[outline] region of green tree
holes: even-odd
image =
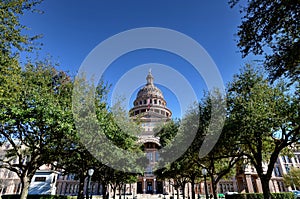
[[[207,174],[211,181],[212,193],[215,199],[219,198],[218,197],[217,192],[217,185],[221,179],[223,179],[233,174],[234,173],[233,169],[237,163],[241,161],[243,157],[243,153],[237,148],[237,144],[235,144],[234,140],[235,136],[230,132],[226,131],[227,127],[226,126],[230,124],[225,124],[223,131],[216,145],[208,155],[203,158],[197,160],[198,167],[202,167],[207,169]]]
[[[252,53],[256,55],[265,55],[265,67],[270,73],[272,81],[283,76],[290,78],[294,81],[298,81],[300,74],[300,28],[299,24],[300,18],[299,12],[300,12],[300,0],[282,0],[276,1],[254,0],[248,0],[248,1],[240,3],[241,7],[241,13],[243,13],[242,22],[238,29],[237,35],[239,36],[238,45],[244,57]],[[229,0],[231,7],[235,6],[241,0]]]
[[[26,198],[31,180],[37,169],[44,164],[51,164],[56,161],[56,155],[62,151],[67,144],[66,139],[72,130],[72,123],[67,116],[71,113],[70,102],[71,98],[70,91],[71,83],[68,76],[64,72],[60,72],[56,70],[49,64],[42,62],[27,65],[24,70],[19,69],[20,74],[14,75],[0,74],[7,77],[4,79],[14,79],[18,80],[18,84],[12,87],[6,84],[1,84],[1,89],[6,93],[15,93],[12,95],[5,95],[1,98],[0,127],[1,144],[9,144],[11,147],[6,151],[5,158],[1,159],[2,163],[1,167],[6,168],[16,173],[20,178],[22,186],[21,189],[21,199]]]
[[[159,137],[161,146],[164,147],[172,143],[173,140],[175,136],[176,136],[180,125],[180,121],[171,120],[166,123],[160,126],[156,127],[155,127],[154,131],[156,132],[155,136],[158,137]]]
[[[260,177],[265,199],[270,198],[269,182],[271,177],[274,166],[279,154],[285,149],[294,143],[299,141],[300,136],[299,131],[299,102],[294,94],[288,91],[285,83],[281,82],[276,85],[272,86],[264,76],[264,73],[246,64],[239,74],[235,75],[233,81],[229,84],[228,89],[229,117],[231,130],[235,135],[236,141],[239,145],[239,149],[243,152],[247,159],[255,168],[259,177]],[[265,162],[266,168],[263,167]]]
[[[194,171],[188,171],[189,177],[193,189],[196,177],[201,177],[202,173],[202,168],[206,168],[208,177],[210,177],[211,181],[213,198],[217,198],[217,185],[219,181],[230,173],[235,165],[241,158],[243,154],[238,150],[238,146],[234,144],[234,134],[230,130],[228,121],[224,122],[226,111],[226,98],[217,90],[215,90],[210,93],[206,93],[202,100],[199,102],[198,107],[196,107],[199,120],[199,125],[196,137],[191,145],[185,154],[188,161],[189,167]],[[204,147],[205,149],[212,148],[206,156],[199,158],[199,152]],[[214,146],[210,146],[215,143],[209,141],[210,135],[217,141]],[[224,128],[222,128],[221,133],[217,131],[225,122]],[[195,195],[192,188],[192,198],[194,199]],[[213,109],[217,114],[211,114]]]
[[[184,198],[185,196],[185,187],[189,180],[188,176],[186,174],[187,169],[187,165],[183,163],[187,160],[183,158],[181,158],[169,164],[165,167],[158,170],[154,173],[156,174],[158,179],[164,180],[168,179],[172,179],[172,186],[173,186],[177,193],[177,199],[181,198],[180,197],[180,187],[182,190],[182,194]]]
[[[168,179],[172,181],[172,185],[177,192],[177,198],[179,198],[180,192],[180,187],[184,198],[186,196],[185,189],[186,184],[191,181],[190,179],[197,176],[199,172],[197,170],[191,163],[190,152],[191,150],[187,149],[188,147],[184,148],[188,151],[184,151],[177,146],[190,146],[191,142],[198,127],[197,125],[198,115],[194,108],[190,108],[190,109],[186,114],[182,121],[170,121],[161,127],[158,127],[159,131],[156,135],[160,137],[160,141],[162,142],[162,146],[167,150],[165,151],[171,151],[175,154],[183,154],[178,159],[172,162],[168,158],[168,154],[164,154],[164,150],[160,155],[163,161],[159,164],[167,164],[158,166],[163,167],[155,172],[158,178],[163,180]],[[198,157],[198,150],[196,156]],[[191,191],[194,191],[193,187]]]
[[[84,77],[79,77],[75,79],[73,93],[73,123],[76,127],[76,131],[70,139],[72,146],[62,155],[60,163],[61,167],[65,170],[78,176],[80,181],[80,190],[78,194],[78,198],[84,198],[83,192],[84,180],[87,176],[87,172],[88,168],[92,167],[96,170],[92,178],[102,184],[103,190],[103,197],[106,198],[106,190],[109,184],[116,184],[120,185],[129,179],[131,175],[126,172],[126,164],[131,166],[130,170],[136,168],[136,156],[141,155],[141,151],[140,146],[136,143],[137,139],[136,135],[140,128],[130,120],[127,113],[118,101],[113,107],[109,108],[106,102],[106,97],[109,87],[102,82],[95,88],[86,81]],[[118,150],[122,149],[132,153],[131,157],[125,156],[117,151],[111,151],[110,145],[114,145]],[[125,165],[124,170],[119,171],[115,169],[115,165]],[[119,182],[114,179],[120,177]],[[70,153],[74,155],[69,156]]]
[[[26,11],[32,12],[37,10],[34,9],[36,5],[42,2],[42,0],[6,0],[0,2],[0,38],[1,60],[1,65],[6,62],[8,57],[10,59],[16,57],[19,53],[25,50],[30,52],[35,46],[33,41],[40,36],[36,36],[38,35],[32,36],[24,33],[24,30],[28,28],[20,23],[20,18],[24,13]]]
[[[291,168],[288,174],[284,174],[283,179],[286,186],[290,186],[294,189],[296,190],[296,187],[300,188],[300,169],[298,168],[293,168],[295,167]]]
[[[121,199],[121,193],[125,194],[124,190],[122,190],[126,184],[135,183],[137,180],[137,174],[136,174],[125,172],[115,170],[111,170],[113,171],[112,175],[110,175],[109,183],[113,191],[113,197],[114,199],[116,198],[116,194],[117,188],[119,191],[119,199]]]
[[[226,101],[219,91],[216,90],[206,94],[201,101],[190,109],[182,120],[180,126],[181,127],[173,128],[174,126],[167,125],[165,130],[160,132],[167,134],[172,131],[175,132],[180,139],[177,139],[176,146],[188,143],[186,139],[192,139],[191,131],[195,133],[193,142],[189,143],[190,145],[183,155],[174,162],[170,164],[163,170],[159,170],[159,176],[169,177],[165,174],[169,174],[170,178],[173,176],[177,176],[179,180],[177,181],[187,182],[191,182],[191,193],[192,199],[195,199],[195,183],[202,178],[202,168],[206,168],[211,179],[214,196],[217,197],[216,188],[217,190],[217,183],[225,176],[229,173],[237,161],[241,158],[242,154],[238,151],[236,146],[231,144],[233,135],[230,131],[224,130],[220,138],[218,130],[222,127],[223,121],[225,120],[226,108]],[[199,158],[199,154],[205,154],[202,152],[200,153],[204,146],[205,149],[213,148],[206,156]],[[211,142],[210,138],[218,139],[217,145],[211,146],[215,142]],[[214,109],[215,115],[211,114]],[[185,186],[181,183],[178,183],[182,186]],[[174,148],[173,151],[177,151]]]

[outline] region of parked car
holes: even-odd
[[[291,190],[292,194],[293,192],[296,199],[300,199],[300,191],[298,190]]]
[[[238,192],[231,192],[229,191],[225,193],[225,195],[229,195],[238,194]]]

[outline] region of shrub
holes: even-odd
[[[281,193],[271,193],[271,195],[272,199],[294,199],[294,194],[291,192],[283,192]]]
[[[264,199],[264,197],[262,193],[243,193],[241,194],[225,195],[225,199]],[[294,199],[294,194],[289,192],[283,192],[281,193],[271,193],[271,198],[274,199]]]

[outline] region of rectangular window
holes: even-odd
[[[35,177],[35,182],[45,182],[46,181],[46,177]]]
[[[153,170],[151,166],[148,166],[146,169],[146,174],[153,174]]]
[[[285,156],[285,163],[292,163],[290,158],[287,156]]]
[[[159,152],[157,150],[155,153],[156,158],[155,156],[156,160],[157,163],[159,160]]]
[[[153,160],[153,156],[152,152],[148,152],[147,154],[147,158],[151,163]]]
[[[296,154],[298,155],[295,155],[296,162],[299,163],[300,163],[300,155]]]

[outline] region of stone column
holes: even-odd
[[[154,178],[153,183],[153,193],[156,194],[156,178]]]
[[[146,191],[146,178],[143,178],[143,183],[144,181],[143,186],[143,192],[145,195]]]
[[[269,182],[269,186],[270,192],[275,192],[273,182],[273,180],[270,180]]]
[[[257,178],[256,180],[257,188],[259,193],[263,193],[262,186],[261,187],[261,182],[260,178]]]
[[[246,181],[249,193],[254,193],[253,185],[252,182],[251,175],[245,175],[246,179]]]

